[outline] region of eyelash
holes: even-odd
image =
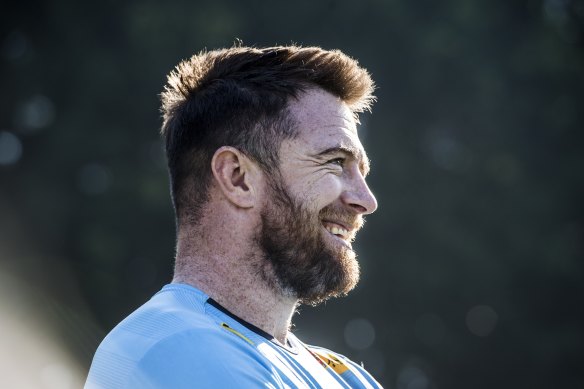
[[[344,158],[338,157],[340,158],[335,158],[328,161],[329,164],[333,164],[338,165],[342,167],[345,163],[345,158]]]

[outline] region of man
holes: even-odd
[[[338,51],[291,46],[259,49],[242,47],[200,53],[178,65],[170,75],[162,97],[163,127],[177,228],[177,247],[174,280],[109,333],[97,350],[85,388],[238,388],[257,387],[280,388],[372,388],[381,387],[362,367],[327,349],[305,345],[289,331],[292,316],[298,303],[313,304],[349,292],[358,281],[359,267],[350,243],[363,223],[363,216],[376,210],[376,201],[364,180],[370,165],[356,132],[357,113],[371,107],[373,84],[369,74],[353,60]]]

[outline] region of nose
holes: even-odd
[[[378,206],[377,201],[366,182],[364,177],[359,170],[353,174],[351,179],[347,186],[346,190],[343,192],[341,198],[344,203],[360,214],[369,214],[374,213]]]

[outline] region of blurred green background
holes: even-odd
[[[0,360],[18,352],[20,341],[45,332],[58,352],[46,347],[43,359],[24,368],[17,357],[4,382],[24,382],[20,374],[27,374],[30,387],[74,387],[82,382],[97,344],[114,325],[171,279],[175,232],[160,138],[159,96],[167,73],[181,60],[202,49],[229,46],[238,38],[248,45],[301,44],[337,48],[358,59],[376,79],[378,103],[362,120],[361,136],[373,162],[370,183],[381,205],[369,219],[357,242],[363,273],[362,283],[349,297],[332,301],[314,309],[305,306],[295,320],[295,331],[302,340],[328,347],[363,363],[387,389],[584,388],[584,127],[584,0],[466,0],[268,1],[25,1],[4,3],[0,15],[0,315]],[[34,352],[21,353],[22,361],[30,361]]]

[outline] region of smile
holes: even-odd
[[[328,232],[346,241],[350,240],[350,232],[344,227],[336,223],[325,221],[324,220],[323,225]]]

